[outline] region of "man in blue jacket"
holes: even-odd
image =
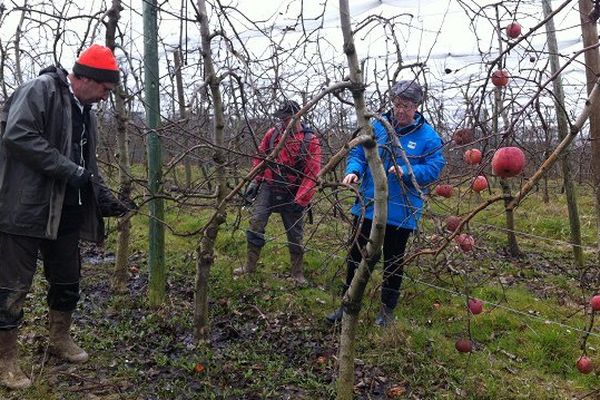
[[[438,179],[446,161],[442,154],[442,139],[417,110],[423,99],[423,90],[416,80],[401,80],[392,87],[390,95],[393,108],[382,116],[393,127],[394,132],[390,134],[381,120],[373,120],[372,125],[384,167],[388,174],[388,214],[383,248],[384,268],[381,295],[381,308],[374,323],[379,326],[387,326],[393,319],[393,311],[397,304],[403,273],[403,260],[406,244],[412,231],[416,229],[422,212],[423,200],[421,193],[426,193],[425,187]],[[353,232],[360,231],[353,244],[347,262],[347,272],[344,292],[346,291],[362,258],[361,251],[366,245],[372,225],[374,190],[373,179],[362,145],[352,149],[348,157],[344,184],[360,183],[361,202],[357,201],[350,211],[355,216]],[[326,318],[332,323],[341,320],[344,308],[340,307]],[[412,170],[413,177],[409,172],[409,167],[401,158],[401,151],[405,152]],[[364,222],[359,223],[364,214]]]

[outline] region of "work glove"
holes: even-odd
[[[244,205],[248,206],[252,204],[256,198],[259,188],[259,184],[255,181],[251,181],[242,195]]]
[[[118,201],[114,202],[111,208],[115,216],[119,216],[119,217],[123,216],[130,211],[139,209],[139,207],[134,201],[129,198],[119,194],[118,197]]]
[[[90,171],[80,166],[78,166],[77,170],[68,178],[67,182],[69,185],[79,189],[85,186],[89,182],[93,175]]]

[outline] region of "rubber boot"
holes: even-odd
[[[341,304],[340,307],[335,310],[331,313],[326,316],[326,321],[332,324],[336,323],[341,321],[343,317],[343,307]],[[349,285],[344,284],[342,288],[341,295],[342,299],[349,287]]]
[[[326,316],[326,321],[332,324],[336,323],[341,321],[343,317],[343,307],[339,306],[341,307],[338,308],[330,314]]]
[[[49,330],[50,334],[49,341],[49,352],[63,359],[73,363],[85,363],[89,358],[88,353],[76,344],[73,340],[69,332],[72,322],[72,312],[64,312],[53,310],[49,310]]]
[[[247,274],[255,272],[257,267],[257,263],[260,257],[261,247],[256,246],[249,243],[247,245],[247,257],[246,264],[238,268],[236,268],[233,272],[234,275],[240,275]]]
[[[303,268],[304,268],[303,261],[303,254],[294,253],[290,253],[291,267],[291,272],[292,278],[297,285],[306,285],[308,280],[304,277]]]
[[[18,350],[17,341],[18,333],[17,329],[13,329],[9,330],[0,330],[0,384],[10,389],[21,389],[29,387],[31,385],[31,381],[22,371],[18,363]]]
[[[385,304],[381,304],[381,307],[379,312],[374,321],[375,325],[381,327],[385,327],[392,323],[394,320],[394,315],[393,313],[394,309],[389,307]]]

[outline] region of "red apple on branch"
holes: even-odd
[[[475,177],[472,182],[471,186],[474,191],[479,193],[480,192],[484,190],[488,187],[488,183],[487,179],[483,176],[479,176]]]
[[[448,184],[441,184],[443,185],[438,185],[435,189],[435,194],[436,194],[443,197],[449,198],[452,196],[453,192],[453,186]]]
[[[482,159],[482,154],[480,150],[478,149],[468,149],[464,154],[464,159],[467,164],[472,165],[476,165],[480,163]]]
[[[505,87],[508,85],[510,78],[510,74],[505,70],[497,70],[495,71],[494,71],[491,77],[492,82],[494,86],[499,87]]]
[[[525,164],[525,156],[522,150],[517,147],[503,147],[496,150],[492,159],[492,170],[495,175],[506,178],[509,177],[513,177],[519,174],[523,171]]]
[[[471,298],[468,301],[468,307],[472,314],[476,315],[480,314],[483,310],[483,302],[477,299]]]
[[[591,298],[590,303],[591,307],[593,311],[600,311],[600,295],[596,295]]]
[[[506,28],[506,33],[509,38],[514,39],[520,36],[521,34],[522,29],[521,25],[515,22],[508,24]]]
[[[460,339],[455,342],[455,346],[456,350],[462,353],[467,353],[471,352],[473,347],[471,341],[467,339]]]
[[[589,374],[593,369],[593,365],[591,361],[588,357],[584,356],[581,356],[578,360],[576,365],[578,370],[583,374]]]

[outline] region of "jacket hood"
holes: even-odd
[[[60,66],[49,66],[47,67],[46,67],[40,71],[39,76],[41,76],[47,74],[53,74],[57,76],[58,77],[58,81],[62,84],[68,86],[68,84],[67,77],[68,73],[65,69]]]

